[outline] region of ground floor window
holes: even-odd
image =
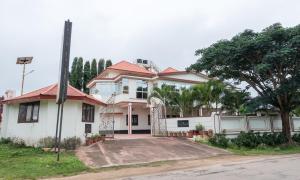
[[[138,115],[132,115],[132,126],[138,126]],[[128,115],[126,115],[126,124],[128,127]]]
[[[92,105],[87,104],[83,103],[82,106],[82,122],[94,122],[94,117],[95,107]]]
[[[18,122],[19,123],[31,123],[38,122],[39,112],[40,102],[32,102],[30,103],[21,103],[19,107]]]
[[[90,124],[85,124],[85,133],[88,134],[86,133],[91,133],[92,131],[92,125]]]

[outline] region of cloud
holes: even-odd
[[[185,1],[179,0],[113,0],[109,1],[99,0],[80,1],[76,0],[29,0],[25,1],[11,0],[2,0],[0,8],[0,65],[1,69],[0,74],[0,95],[7,89],[13,89],[19,92],[21,81],[22,67],[15,64],[16,58],[20,56],[34,56],[33,63],[27,66],[28,71],[34,68],[35,72],[26,77],[25,92],[56,82],[58,78],[58,66],[60,55],[63,25],[64,20],[69,19],[73,22],[71,53],[71,60],[76,56],[81,56],[87,60],[94,58],[102,58],[111,59],[115,62],[126,59],[131,61],[137,58],[142,58],[152,60],[163,69],[171,65],[176,68],[183,69],[196,61],[194,54],[196,49],[206,47],[218,40],[231,37],[247,28],[258,31],[276,22],[280,22],[285,26],[294,26],[299,24],[300,14],[298,10],[300,2],[295,0],[286,1],[280,0],[231,0],[227,1],[213,0],[208,1],[200,0],[189,0]]]

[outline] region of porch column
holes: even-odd
[[[128,103],[128,134],[132,134],[132,103]]]

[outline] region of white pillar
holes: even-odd
[[[132,103],[128,103],[128,134],[132,134]]]

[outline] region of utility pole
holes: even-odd
[[[18,57],[17,60],[16,64],[22,64],[23,66],[22,78],[21,87],[21,95],[23,95],[24,84],[25,74],[26,76],[25,71],[25,66],[26,64],[30,64],[32,61],[33,57]],[[34,72],[32,71],[28,73]]]

